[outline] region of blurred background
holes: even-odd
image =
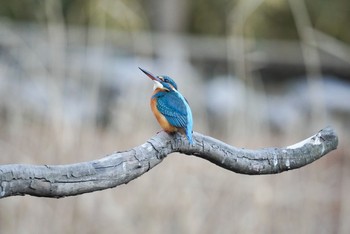
[[[310,165],[297,170],[270,176],[251,176],[235,174],[198,158],[177,154],[170,155],[157,167],[131,183],[109,190],[56,200],[26,196],[6,198],[0,201],[0,233],[231,233],[350,233],[350,199],[350,162],[349,158],[350,116],[350,1],[272,0],[99,0],[47,0],[7,1],[1,0],[0,9],[0,164],[20,163],[41,164],[67,164],[100,158],[114,151],[129,149],[143,143],[160,129],[148,106],[153,84],[138,68],[138,66],[159,75],[168,75],[175,79],[181,92],[189,100],[194,116],[194,130],[217,138],[235,146],[255,149],[272,146],[286,146],[310,136],[327,125],[334,127],[339,135],[340,143],[337,150]]]

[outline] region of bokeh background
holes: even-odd
[[[350,233],[350,157],[350,115],[350,1],[274,0],[72,0],[14,0],[10,1],[0,0],[0,163],[65,164],[100,158],[114,151],[128,149],[141,144],[160,130],[149,108],[149,100],[152,90],[152,82],[138,70],[138,66],[157,74],[167,74],[177,81],[180,90],[190,102],[194,116],[194,130],[217,138],[235,146],[255,149],[271,146],[287,146],[307,137],[329,124],[339,133],[340,143],[337,150],[308,166],[281,174],[268,176],[249,176],[232,173],[198,158],[177,154],[169,155],[160,165],[136,180],[117,188],[58,200],[32,197],[13,197],[0,200],[0,233],[250,233]]]

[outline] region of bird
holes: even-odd
[[[156,76],[149,72],[139,67],[140,70],[153,80],[154,84],[153,89],[153,93],[150,102],[151,109],[156,118],[158,122],[165,132],[172,134],[178,132],[186,136],[187,139],[190,144],[193,145],[193,121],[192,112],[190,107],[187,101],[183,95],[178,91],[178,87],[174,80],[168,76]]]

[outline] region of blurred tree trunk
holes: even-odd
[[[154,32],[159,33],[160,36],[155,39],[153,43],[154,52],[157,64],[160,69],[159,70],[167,71],[167,74],[176,77],[182,77],[185,73],[187,77],[191,77],[192,68],[189,65],[189,51],[183,37],[181,36],[187,32],[189,7],[189,2],[185,0],[148,0],[147,10],[151,26],[151,30]]]
[[[152,29],[158,32],[169,33],[182,33],[186,31],[187,24],[188,18],[188,1],[184,0],[149,0],[148,9],[149,16]]]

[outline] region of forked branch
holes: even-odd
[[[143,174],[161,162],[170,153],[178,152],[203,158],[219,166],[234,172],[252,175],[273,174],[302,167],[318,159],[329,152],[337,148],[338,142],[338,137],[332,128],[327,127],[311,137],[296,144],[283,148],[268,148],[256,150],[252,150],[233,147],[218,140],[198,133],[193,134],[195,144],[191,147],[186,140],[178,135],[172,136],[162,132],[153,137],[143,144],[127,151],[113,153],[98,160],[67,165],[26,165],[22,164],[0,165],[0,198],[18,195],[28,195],[57,198],[76,195],[115,187],[127,183]]]

